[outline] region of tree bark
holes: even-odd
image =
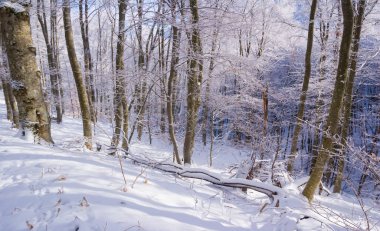
[[[338,167],[336,179],[335,178],[333,193],[340,193],[343,177],[344,168],[345,160],[345,156],[344,156],[348,133],[350,125],[351,117],[351,113],[353,97],[354,81],[356,73],[358,55],[360,43],[361,31],[365,15],[366,0],[360,0],[358,4],[358,14],[354,20],[355,22],[353,36],[353,45],[352,45],[350,65],[348,81],[346,82],[345,91],[344,105],[343,112],[343,120],[341,138],[341,145],[343,149],[338,157]]]
[[[146,92],[146,87],[147,89],[145,76],[146,68],[146,64],[147,60],[145,60],[145,56],[143,48],[142,33],[143,32],[142,28],[143,16],[143,5],[144,1],[142,0],[137,0],[138,7],[137,11],[138,17],[137,29],[136,33],[138,42],[138,71],[140,80],[141,80],[139,84],[137,84],[136,92],[137,100],[137,113],[138,111],[137,120],[137,134],[138,140],[141,140],[144,126],[144,122],[145,106],[143,106],[143,102]]]
[[[11,106],[9,94],[9,87],[5,81],[3,76],[0,77],[1,79],[2,85],[4,97],[6,106],[7,116],[7,120],[12,121],[13,116],[13,112]],[[1,65],[0,63],[0,67],[1,69]]]
[[[81,110],[83,126],[83,132],[85,140],[85,146],[90,150],[92,150],[92,137],[91,120],[91,116],[88,98],[85,86],[83,81],[81,69],[77,59],[74,43],[72,27],[71,23],[70,2],[69,0],[64,0],[63,7],[63,18],[65,33],[66,45],[71,67],[76,85]]]
[[[333,140],[337,133],[339,114],[342,104],[344,93],[345,82],[347,78],[347,73],[350,55],[350,49],[352,37],[353,25],[353,9],[351,0],[342,0],[343,24],[343,34],[339,54],[339,62],[337,72],[336,80],[331,103],[327,120],[322,139],[322,146],[319,152],[314,168],[303,192],[303,195],[307,197],[310,202],[313,199],[314,193],[321,181],[324,169],[333,147]]]
[[[319,76],[318,85],[319,91],[318,96],[316,100],[315,113],[316,122],[315,123],[314,137],[312,141],[312,152],[310,168],[310,174],[314,166],[318,153],[318,148],[320,144],[320,140],[321,134],[320,127],[322,126],[324,118],[323,117],[323,111],[324,101],[323,97],[324,87],[319,84],[326,78],[327,68],[326,64],[327,56],[327,47],[329,38],[330,28],[330,21],[324,21],[323,11],[319,8],[320,12],[319,16],[320,24],[320,30],[321,50],[320,48],[321,55],[319,61]],[[329,15],[329,20],[332,17],[335,7],[331,11]],[[340,4],[337,6],[340,7]]]
[[[37,17],[42,29],[44,39],[47,50],[48,59],[49,73],[51,85],[51,90],[53,97],[53,105],[55,106],[57,122],[58,124],[62,122],[61,96],[59,90],[59,79],[61,78],[59,70],[59,66],[58,57],[56,53],[58,49],[53,42],[53,35],[54,25],[56,26],[54,19],[56,20],[55,6],[51,6],[52,11],[51,22],[51,36],[49,36],[48,27],[46,19],[46,15],[45,11],[44,0],[37,0]]]
[[[12,122],[12,123],[15,128],[19,128],[19,114],[15,97],[14,97],[10,83],[9,69],[8,64],[6,57],[6,52],[4,47],[3,47],[0,42],[1,47],[2,55],[1,53],[2,59],[0,65],[0,71],[2,68],[2,76],[0,76],[3,88],[3,91],[5,99],[7,111],[7,119]]]
[[[201,57],[202,53],[202,47],[199,27],[198,0],[190,0],[191,21],[192,25],[191,35],[190,39],[189,58],[189,65],[187,85],[187,114],[186,129],[184,145],[184,164],[191,164],[191,159],[193,151],[195,134],[196,124],[197,126],[198,111],[200,104],[200,92],[202,80],[203,65]]]
[[[215,67],[215,52],[216,52],[218,36],[219,32],[219,28],[215,28],[212,35],[212,39],[211,50],[210,54],[211,54],[209,66],[208,79],[206,80],[205,99],[203,103],[203,114],[201,130],[202,130],[202,141],[204,146],[206,146],[207,142],[207,129],[209,121],[209,107],[210,95],[211,85],[210,87],[212,77],[212,73]],[[216,27],[219,25],[215,25]],[[216,17],[216,12],[215,15]]]
[[[299,135],[301,131],[307,94],[309,83],[311,72],[311,59],[313,43],[314,25],[315,14],[317,6],[317,0],[313,0],[312,2],[309,19],[309,26],[308,31],[307,46],[305,58],[305,71],[302,89],[301,91],[300,102],[298,108],[297,116],[296,120],[297,120],[294,130],[291,146],[290,156],[288,157],[287,170],[290,173],[292,173],[294,169],[294,164],[297,153],[297,147]]]
[[[111,147],[117,148],[120,138],[120,133],[122,130],[122,147],[126,152],[128,149],[128,117],[129,113],[127,101],[125,93],[125,85],[124,60],[123,62],[124,55],[125,29],[126,0],[119,0],[119,20],[118,37],[116,51],[116,82],[114,98],[115,116],[115,127],[111,143]]]
[[[159,43],[158,47],[159,51],[158,50],[159,56],[159,66],[161,78],[160,83],[160,129],[161,133],[165,133],[166,127],[166,81],[166,72],[165,51],[165,35],[164,28],[165,26],[163,21],[162,21],[160,26],[159,37]],[[162,12],[160,13],[164,14],[166,8],[162,7]],[[160,4],[163,4],[163,0],[160,0]]]
[[[172,30],[172,45],[171,58],[170,71],[168,81],[167,93],[166,98],[167,104],[166,111],[167,109],[168,126],[170,138],[173,146],[173,158],[178,164],[182,164],[179,154],[179,150],[178,145],[175,134],[174,120],[173,103],[174,101],[173,96],[173,92],[174,88],[173,85],[176,81],[177,77],[177,67],[179,60],[179,46],[181,34],[177,26],[176,27],[173,21]],[[171,0],[171,7],[172,19],[175,20],[176,16],[175,14],[176,10],[176,0]]]
[[[85,80],[88,99],[92,121],[96,123],[96,110],[95,103],[96,105],[95,90],[93,72],[93,64],[92,60],[89,40],[88,27],[88,1],[86,0],[84,2],[84,13],[83,10],[83,0],[79,0],[79,17],[83,47],[84,56]]]
[[[23,11],[17,11],[11,8],[4,6],[0,8],[1,26],[2,39],[5,43],[10,73],[12,79],[11,86],[18,106],[22,135],[26,136],[28,133],[32,133],[35,141],[39,142],[41,138],[48,143],[54,143],[51,137],[50,122],[50,118],[45,101],[43,96],[41,82],[41,73],[38,69],[36,61],[36,49],[33,45],[31,33],[30,20],[28,9],[30,5],[20,5],[20,3],[14,3],[23,7]]]

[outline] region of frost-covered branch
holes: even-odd
[[[159,170],[177,175],[183,177],[204,180],[213,184],[227,187],[238,188],[246,188],[265,194],[270,200],[272,204],[275,203],[275,206],[279,207],[279,200],[284,194],[282,189],[275,186],[266,184],[261,182],[237,178],[233,179],[229,179],[223,178],[220,174],[212,173],[204,169],[198,168],[192,168],[184,166],[179,165],[174,163],[164,162],[158,162],[144,158],[139,157],[135,155],[130,154],[126,156],[126,158],[140,164],[146,165]]]

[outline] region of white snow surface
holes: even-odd
[[[141,230],[189,231],[208,230],[220,231],[227,230],[235,231],[242,230],[344,230],[366,229],[365,215],[354,197],[337,195],[317,196],[312,205],[307,202],[296,185],[292,184],[283,189],[285,196],[281,198],[279,208],[269,205],[262,207],[270,200],[263,194],[251,191],[246,195],[237,190],[215,186],[204,181],[179,177],[149,167],[137,165],[128,160],[122,160],[127,182],[125,186],[121,172],[118,158],[107,155],[104,151],[94,152],[83,150],[81,138],[81,123],[79,119],[64,117],[64,123],[60,125],[53,124],[52,131],[56,144],[52,146],[34,144],[18,137],[18,133],[6,119],[6,115],[3,94],[0,90],[0,230],[8,231],[27,230],[100,230],[104,231]],[[230,166],[237,164],[245,155],[243,150],[217,143],[215,148],[214,167],[207,167],[208,149],[198,144],[195,149],[193,167],[200,170],[205,169],[225,178],[231,177]],[[134,142],[130,148],[135,155],[154,160],[171,161],[171,147],[168,141],[157,136],[151,146],[146,142]],[[368,218],[371,223],[371,229],[380,230],[379,222],[380,218],[379,205],[372,201],[364,200]],[[108,144],[110,140],[111,128],[105,124],[100,124],[96,129],[97,133],[96,140],[101,143]],[[312,217],[307,219],[300,219],[306,216]]]
[[[25,11],[26,10],[24,6],[25,5],[29,4],[29,2],[25,0],[10,1],[6,0],[0,0],[0,8],[4,7],[9,8],[10,8],[16,13],[20,13]]]

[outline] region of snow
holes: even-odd
[[[0,0],[0,8],[7,7],[5,8],[10,8],[16,13],[20,13],[25,11],[26,10],[24,6],[28,5],[29,3],[29,2],[25,0],[11,1],[4,0]]]
[[[365,229],[366,223],[363,212],[355,198],[332,194],[331,196],[316,196],[315,202],[311,205],[301,196],[300,191],[294,183],[281,190],[262,182],[252,181],[253,184],[281,191],[280,207],[273,206],[266,195],[253,191],[244,194],[239,190],[213,185],[205,181],[181,177],[142,165],[138,165],[127,159],[122,161],[127,181],[125,186],[120,169],[118,158],[106,155],[105,151],[93,152],[83,150],[80,120],[65,117],[62,125],[52,124],[53,137],[56,146],[39,145],[28,142],[18,137],[17,132],[5,118],[5,108],[2,91],[0,94],[0,230],[107,230],[111,231],[124,230],[190,230],[212,230],[216,231],[231,230],[329,230]],[[181,167],[183,172],[188,171],[206,172],[214,177],[223,178],[222,182],[248,183],[241,179],[227,179],[233,175],[228,169],[231,165],[237,164],[244,156],[241,150],[218,143],[215,147],[216,152],[213,162],[214,168],[207,167],[208,151],[200,145],[195,147],[193,168]],[[155,139],[153,146],[143,142],[133,142],[131,148],[133,155],[146,160],[171,161],[171,147],[166,140]],[[379,223],[380,219],[379,204],[364,199],[365,208],[374,230],[380,230]],[[109,144],[110,129],[107,124],[98,124],[96,141],[103,144]]]

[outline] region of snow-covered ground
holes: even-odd
[[[83,151],[81,145],[81,123],[78,119],[65,118],[62,125],[53,124],[53,138],[56,143],[54,147],[33,144],[17,137],[17,132],[6,119],[5,108],[2,91],[0,94],[0,231],[33,230],[106,230],[110,231],[127,230],[190,230],[213,230],[217,231],[228,230],[339,230],[366,228],[366,221],[364,213],[355,198],[332,195],[328,197],[317,196],[315,201],[311,206],[306,202],[295,185],[290,185],[285,189],[287,197],[282,199],[279,209],[269,205],[263,209],[263,205],[268,201],[265,195],[251,192],[247,195],[237,190],[214,186],[204,181],[177,177],[157,170],[134,164],[127,160],[122,160],[127,182],[125,186],[118,158],[106,155],[105,151],[95,152]],[[214,168],[207,167],[208,149],[200,145],[195,148],[194,165],[228,177],[230,166],[236,165],[247,153],[220,143],[215,146]],[[153,145],[143,142],[132,143],[132,152],[137,155],[143,155],[153,159],[171,160],[171,147],[166,140],[154,139]],[[365,209],[372,229],[379,230],[380,215],[379,204],[365,200]],[[101,124],[96,128],[97,134],[96,141],[108,145],[110,128]]]

